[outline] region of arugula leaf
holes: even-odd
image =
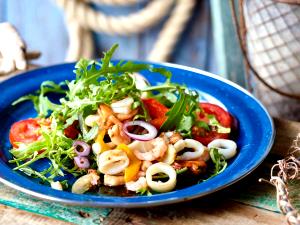
[[[167,107],[169,107],[169,108],[173,106],[176,102],[177,101],[177,97],[175,93],[170,90],[161,90],[159,94],[153,95],[151,95],[151,98],[154,98]]]
[[[63,94],[67,91],[62,88],[63,84],[63,83],[58,85],[51,81],[46,81],[41,84],[41,87],[39,91],[37,91],[35,95],[31,94],[22,97],[12,103],[12,105],[15,105],[21,102],[25,101],[30,100],[33,102],[35,110],[38,112],[38,116],[43,118],[47,116],[48,116],[49,112],[54,110],[60,107],[61,106],[50,101],[48,97],[44,95],[50,93],[54,93]]]
[[[209,152],[210,154],[210,156],[215,167],[214,170],[213,174],[209,177],[211,177],[215,176],[221,173],[226,169],[227,165],[227,163],[225,157],[221,154],[219,153],[217,148],[211,148]]]
[[[45,170],[41,172],[36,171],[31,168],[27,166],[27,167],[20,168],[19,170],[26,174],[26,175],[30,176],[34,178],[38,178],[42,180],[43,182],[47,182],[49,183],[52,181],[44,174],[48,173],[48,169]]]
[[[84,141],[88,142],[96,138],[98,134],[98,129],[99,131],[98,125],[96,125],[92,127],[83,137]]]
[[[194,119],[193,116],[189,115],[187,115],[183,114],[181,119],[180,120],[178,124],[177,131],[179,131],[184,137],[189,136],[191,136],[191,129],[194,123]]]
[[[141,195],[151,196],[152,195],[151,191],[147,188],[143,188],[135,192],[138,194]]]
[[[161,129],[166,131],[175,128],[182,136],[186,137],[190,137],[191,135],[191,129],[194,124],[195,124],[196,120],[196,112],[198,108],[199,110],[198,98],[198,94],[195,92],[190,92],[179,89],[179,97],[177,101],[173,106],[167,113],[166,116],[168,117],[167,119],[162,126]]]
[[[167,117],[168,115],[168,119],[163,123],[162,128],[160,129],[165,131],[173,129],[177,124],[180,120],[182,116],[184,111],[186,110],[187,102],[187,94],[186,94],[182,91],[181,90],[179,96],[178,100],[173,106],[166,114]]]
[[[202,121],[196,121],[196,126],[203,128],[208,131],[210,131],[210,127],[209,126],[206,122]]]
[[[156,73],[160,73],[160,74],[165,76],[166,78],[166,79],[165,83],[168,84],[171,82],[172,73],[164,68],[151,68],[150,71]]]

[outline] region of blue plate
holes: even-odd
[[[228,168],[222,173],[202,183],[178,190],[167,193],[148,196],[120,197],[101,195],[81,194],[81,195],[63,191],[54,190],[47,186],[40,184],[35,180],[21,173],[12,170],[13,166],[7,162],[11,157],[9,150],[11,148],[8,137],[10,126],[15,122],[19,120],[31,117],[35,117],[35,112],[31,103],[23,103],[14,107],[10,106],[12,102],[22,96],[33,92],[38,89],[41,83],[46,80],[51,80],[57,82],[74,79],[73,72],[74,64],[70,63],[43,68],[27,72],[0,83],[0,116],[1,120],[0,135],[1,139],[0,148],[0,181],[11,187],[36,197],[48,200],[72,204],[87,206],[110,207],[140,207],[160,205],[184,201],[200,197],[216,191],[226,187],[246,176],[260,164],[269,152],[274,140],[274,128],[272,120],[265,108],[250,94],[246,90],[231,82],[218,76],[200,70],[182,66],[170,64],[160,64],[152,63],[156,67],[163,67],[169,70],[173,73],[173,81],[182,84],[186,84],[189,88],[198,90],[204,93],[207,98],[219,100],[238,121],[239,125],[238,138],[237,136],[238,153],[234,159],[230,161]],[[146,71],[143,75],[153,84],[165,80],[160,74],[151,74]]]

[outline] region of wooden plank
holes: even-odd
[[[148,209],[115,209],[107,218],[103,219],[95,220],[94,224],[112,225],[117,224],[126,224],[153,225],[157,224],[162,225],[166,224],[181,225],[201,225],[199,224],[212,225],[218,224],[227,225],[237,224],[258,225],[262,225],[285,224],[285,217],[279,214],[247,206],[230,201],[217,202],[212,200],[204,203],[191,206],[189,204],[177,205]],[[26,220],[26,224],[43,225],[50,224],[63,225],[70,225],[74,223],[60,221],[26,212],[13,208],[0,205],[0,223],[8,225],[23,225]],[[182,210],[178,210],[179,207]],[[81,224],[85,224],[83,221]]]
[[[274,118],[274,122],[276,129],[276,136],[274,146],[272,149],[272,154],[277,155],[282,157],[283,156],[287,155],[289,148],[292,144],[295,139],[300,132],[300,122],[286,120],[278,118]]]
[[[178,225],[201,225],[199,224],[212,225],[220,224],[224,225],[241,224],[253,225],[262,224],[266,225],[283,224],[285,220],[283,215],[247,206],[226,200],[218,200],[206,198],[201,201],[187,203],[161,207],[150,209],[116,209],[105,219],[103,224],[107,225],[120,224],[163,225],[167,224]]]
[[[60,220],[56,220],[51,218],[45,217],[38,215],[26,212],[27,211],[20,210],[10,207],[2,205],[0,205],[0,224],[11,225],[25,225],[23,224],[40,225],[54,224],[57,225],[70,225],[73,223],[65,222]]]
[[[49,217],[78,224],[93,225],[95,220],[99,221],[99,218],[105,218],[111,211],[111,209],[103,208],[98,208],[75,206],[71,206],[60,203],[46,201],[38,199],[21,192],[15,190],[1,184],[0,185],[0,203],[5,205],[23,210]],[[79,211],[84,212],[89,214],[89,217],[85,218],[80,215]]]

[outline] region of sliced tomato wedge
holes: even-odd
[[[142,99],[143,103],[147,110],[151,118],[150,123],[158,129],[162,126],[162,124],[166,121],[167,117],[165,114],[170,110],[164,105],[155,99],[151,98],[146,98],[148,99]]]
[[[17,122],[13,124],[10,130],[9,136],[10,142],[14,148],[18,148],[18,143],[22,143],[26,144],[34,142],[38,140],[41,135],[39,131],[40,131],[41,126],[39,122],[39,119],[35,119],[29,118],[31,119],[22,120]]]
[[[202,121],[208,124],[209,120],[208,116],[211,115],[215,116],[216,120],[220,123],[221,126],[227,128],[231,128],[232,121],[232,117],[229,113],[219,106],[214,104],[208,103],[199,103],[201,108],[202,108],[203,112],[199,113],[198,116],[198,121]],[[192,130],[192,134],[193,138],[205,145],[208,145],[212,140],[221,138],[224,139],[228,139],[230,134],[231,133],[218,133],[217,130],[212,127],[211,126],[209,131],[204,128],[196,126],[193,126]]]
[[[146,98],[148,99],[142,99],[143,103],[148,111],[149,114],[152,119],[164,117],[166,113],[167,113],[169,109],[164,105],[155,99],[151,98]]]
[[[72,125],[71,125],[65,129],[64,128],[64,133],[66,137],[73,139],[73,140],[77,138],[80,132],[77,128],[77,127],[79,123],[78,121],[74,121]]]

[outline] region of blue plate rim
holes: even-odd
[[[160,199],[151,201],[147,200],[143,202],[122,202],[124,201],[117,202],[113,201],[109,202],[97,202],[74,200],[67,199],[59,197],[56,197],[30,190],[24,187],[9,181],[0,176],[0,182],[14,189],[30,195],[37,198],[66,204],[71,205],[86,206],[99,207],[122,208],[131,208],[144,207],[165,205],[170,204],[177,203],[205,196],[223,189],[242,179],[248,175],[252,172],[262,163],[269,153],[273,145],[275,138],[275,132],[274,123],[272,118],[269,114],[266,108],[248,91],[242,87],[235,83],[223,77],[203,70],[182,65],[164,62],[156,62],[137,60],[131,60],[137,63],[145,63],[154,65],[159,66],[165,66],[192,72],[216,79],[225,83],[237,89],[247,95],[259,105],[266,115],[270,123],[271,127],[271,136],[267,146],[265,147],[265,151],[251,168],[240,176],[225,184],[217,188],[199,193],[194,193],[187,196],[176,197],[167,199]],[[39,70],[48,69],[54,68],[60,66],[72,65],[74,62],[66,63],[57,64],[49,66],[37,68],[19,73],[17,75],[0,82],[0,84],[4,83],[9,80],[18,79],[24,74]],[[119,197],[112,196],[108,197],[102,197],[105,198],[124,199],[124,197]],[[53,192],[60,192],[62,191],[53,190]],[[138,196],[143,197],[147,198],[147,196]],[[117,59],[113,61],[119,61]],[[2,166],[0,163],[0,169]],[[78,195],[77,193],[72,195]],[[133,197],[127,197],[130,198],[135,198]]]

